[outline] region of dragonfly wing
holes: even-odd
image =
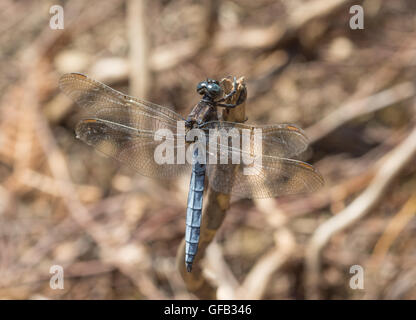
[[[166,128],[176,132],[177,128],[177,121],[184,121],[183,117],[170,109],[126,95],[115,90],[98,81],[91,79],[84,75],[76,73],[71,73],[61,76],[59,83],[60,89],[80,106],[82,107],[87,118],[96,118],[106,120],[133,128],[157,131],[155,130]]]
[[[242,198],[269,198],[281,195],[311,192],[320,188],[324,184],[324,180],[317,170],[312,166],[304,162],[291,159],[267,156],[263,156],[260,163],[256,165],[245,165],[244,163],[232,165],[226,164],[211,164],[207,165],[207,173],[210,185],[215,191],[228,194],[232,194]]]
[[[143,131],[130,127],[109,121],[100,119],[86,119],[80,121],[76,127],[76,134],[79,139],[92,146],[102,153],[120,161],[136,170],[142,175],[157,178],[169,178],[178,176],[189,170],[190,166],[186,163],[181,164],[177,164],[176,157],[178,152],[183,152],[181,144],[178,144],[178,136],[174,134],[163,136],[147,131]],[[157,161],[157,155],[165,155],[165,160],[168,159],[167,163],[160,162],[160,156]],[[171,148],[163,149],[163,143]],[[184,141],[184,136],[179,137]],[[167,157],[170,155],[174,157]],[[160,139],[156,140],[155,137]]]
[[[263,155],[285,158],[291,158],[304,152],[308,146],[308,140],[302,129],[292,124],[284,124],[257,126],[248,124],[220,121],[212,121],[204,124],[202,128],[206,130],[214,129],[215,130],[222,130],[231,134],[235,132],[241,137],[246,134],[251,136],[260,135],[261,146]],[[232,148],[236,150],[240,150],[240,145],[236,146],[232,146],[228,143],[227,147]],[[218,142],[218,146],[225,143]]]

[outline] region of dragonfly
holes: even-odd
[[[226,94],[223,81],[208,79],[197,84],[196,90],[202,97],[186,118],[168,108],[121,93],[100,82],[79,73],[70,73],[62,76],[59,81],[60,89],[80,106],[84,112],[82,118],[75,126],[76,137],[108,156],[114,158],[136,170],[141,175],[156,178],[174,178],[187,172],[191,174],[187,205],[185,240],[185,262],[187,271],[191,272],[193,263],[198,250],[204,193],[206,183],[216,192],[232,195],[241,198],[268,198],[282,195],[311,192],[320,188],[324,183],[323,177],[313,166],[295,158],[308,148],[308,140],[303,130],[293,124],[260,125],[223,121],[217,112],[219,108],[234,109],[246,100],[246,90],[236,99],[231,98],[238,93],[235,76],[232,90]],[[204,133],[202,138],[210,138],[214,130],[230,130],[242,136],[247,132],[262,131],[258,143],[260,151],[256,156],[261,158],[261,163],[230,163],[226,161],[205,161],[210,155],[230,159],[236,154],[252,156],[253,152],[240,146],[229,145],[229,139],[211,139],[219,144],[217,149],[207,151],[195,146],[202,136],[190,142],[187,135],[194,129]],[[155,155],[162,142],[170,142],[175,155],[183,154],[185,146],[192,145],[190,161],[162,162],[157,160]],[[247,174],[245,170],[254,168],[254,173]],[[179,124],[183,124],[183,130],[178,130]],[[249,138],[249,144],[252,145],[253,139]],[[160,134],[169,131],[169,135]],[[226,103],[235,100],[235,103]]]

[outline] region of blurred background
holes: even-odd
[[[0,298],[13,299],[196,299],[204,296],[188,287],[177,270],[176,253],[184,235],[186,202],[189,177],[163,182],[144,177],[95,151],[75,138],[74,129],[80,108],[58,90],[58,78],[66,72],[81,72],[118,90],[174,109],[185,116],[198,101],[195,85],[208,77],[218,79],[231,75],[245,76],[248,93],[246,112],[249,122],[259,124],[294,123],[304,128],[310,139],[312,152],[308,162],[314,164],[325,178],[325,188],[312,194],[257,201],[247,200],[234,202],[204,259],[204,278],[216,291],[216,299],[416,299],[416,225],[415,96],[414,73],[416,65],[416,2],[412,0],[370,0],[192,1],[188,0],[126,1],[15,1],[5,0],[0,3],[0,275]],[[359,4],[364,10],[364,29],[350,29],[351,6]],[[64,289],[50,288],[50,269],[54,264],[64,268]],[[62,5],[64,15],[64,28],[55,30],[50,27],[52,5]]]

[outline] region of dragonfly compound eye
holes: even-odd
[[[222,94],[222,90],[218,83],[211,83],[207,85],[208,94],[213,98],[217,98],[221,96]]]
[[[198,82],[197,88],[198,89],[196,89],[198,93],[202,95],[206,93],[207,85],[208,84],[204,81],[199,83]]]

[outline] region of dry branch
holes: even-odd
[[[295,248],[295,240],[293,234],[286,228],[279,228],[274,235],[276,244],[274,248],[270,249],[270,251],[263,255],[250,271],[241,286],[237,289],[237,293],[236,295],[238,299],[262,299],[273,276],[280,267],[285,264],[292,254]]]
[[[412,195],[407,201],[400,211],[393,217],[386,228],[384,232],[377,242],[374,247],[373,253],[369,264],[373,267],[381,263],[394,241],[394,240],[398,238],[400,234],[406,226],[414,217],[416,213],[416,195]]]
[[[385,193],[388,187],[394,179],[414,156],[416,152],[416,129],[413,129],[410,135],[397,147],[385,156],[385,160],[378,169],[374,178],[371,183],[362,194],[355,199],[349,206],[335,216],[326,221],[316,229],[306,249],[306,270],[305,277],[307,288],[307,298],[315,298],[319,297],[319,290],[318,286],[321,266],[321,251],[334,235],[344,229],[352,225],[371,211]]]
[[[147,38],[146,26],[145,25],[147,0],[129,0],[127,3],[128,32],[130,49],[129,54],[129,59],[130,69],[129,67],[130,91],[131,95],[140,97],[145,100],[149,91],[150,83],[150,79],[148,59],[148,52],[149,42]]]
[[[208,247],[206,251],[205,260],[207,267],[204,271],[205,276],[213,283],[217,286],[217,299],[222,300],[226,300],[235,299],[235,294],[236,290],[239,286],[239,282],[235,277],[224,258],[221,246],[214,240]]]
[[[411,98],[415,96],[416,92],[414,85],[410,82],[406,82],[399,84],[373,95],[360,100],[349,102],[341,106],[318,122],[306,130],[308,136],[312,144],[313,143],[322,138],[349,121],[360,116],[373,112]]]

